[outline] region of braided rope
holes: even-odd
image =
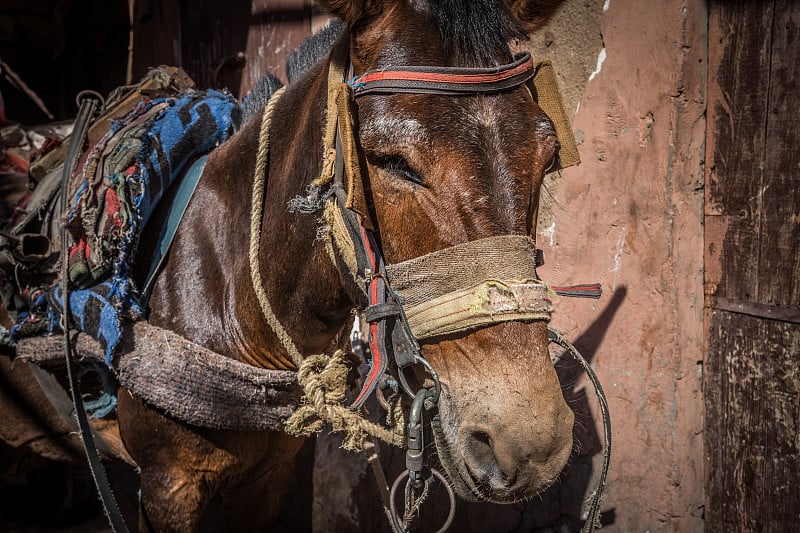
[[[272,309],[260,278],[259,251],[261,236],[261,229],[262,210],[264,194],[266,165],[269,153],[269,131],[272,115],[277,104],[284,91],[285,87],[281,87],[272,97],[265,108],[261,123],[253,184],[251,211],[250,243],[249,258],[252,284],[262,311],[263,315],[296,366],[300,367],[303,360],[302,356],[286,330],[285,330]]]
[[[292,435],[307,435],[321,431],[324,422],[330,423],[333,430],[344,435],[343,448],[352,451],[361,451],[368,436],[376,437],[390,444],[401,447],[405,445],[403,412],[398,403],[390,411],[388,417],[392,429],[388,429],[367,420],[356,412],[342,405],[345,396],[348,368],[345,362],[343,350],[338,350],[331,356],[323,354],[311,356],[304,360],[298,372],[298,382],[304,390],[306,403],[298,408],[296,412],[286,421],[285,428],[286,432]]]

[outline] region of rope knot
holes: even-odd
[[[321,431],[325,423],[330,424],[333,430],[344,435],[343,448],[352,451],[362,450],[367,437],[372,436],[399,447],[404,444],[404,427],[402,419],[390,430],[373,423],[343,405],[347,383],[348,368],[342,350],[338,350],[332,355],[315,355],[304,359],[298,370],[298,383],[304,391],[303,403],[285,423],[285,429],[288,434],[299,436],[305,436]]]

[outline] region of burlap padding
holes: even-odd
[[[118,360],[114,366],[119,382],[149,404],[157,407],[176,419],[194,425],[217,429],[282,431],[284,422],[299,406],[301,393],[295,372],[260,369],[222,356],[189,341],[170,331],[140,321],[133,324],[133,335],[127,335]],[[63,364],[63,336],[40,336],[21,339],[17,345],[18,358],[40,365]],[[78,359],[104,362],[104,352],[99,343],[87,335],[80,333],[75,336],[75,350]]]
[[[553,122],[556,130],[556,134],[559,141],[560,147],[556,164],[552,170],[561,169],[580,164],[580,157],[569,117],[566,111],[559,88],[554,68],[550,61],[544,61],[537,66],[533,82],[537,94],[536,97],[538,104]]]
[[[508,321],[525,320],[549,320],[552,314],[552,306],[548,296],[548,287],[542,282],[534,279],[528,282],[489,280],[474,287],[453,292],[432,300],[406,309],[406,314],[410,328],[417,339],[423,339],[462,332],[484,326]]]
[[[464,331],[486,325],[515,320],[549,320],[552,310],[546,284],[537,278],[535,267],[535,242],[527,236],[511,235],[490,237],[451,247],[404,262],[386,266],[392,288],[400,294],[409,325],[416,338],[421,339]]]
[[[535,259],[535,243],[530,237],[519,235],[508,235],[485,238],[457,245],[407,261],[386,266],[392,288],[402,296],[404,307],[409,308],[452,292],[476,286],[487,280],[536,280]]]

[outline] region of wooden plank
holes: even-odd
[[[800,518],[800,492],[797,488],[797,474],[800,470],[800,363],[796,355],[800,352],[800,329],[796,325],[717,310],[707,310],[710,342],[705,375],[707,483],[707,499],[705,521],[707,531],[794,531]]]
[[[251,9],[251,0],[230,0],[223,2],[212,0],[197,0],[189,4],[185,4],[182,13],[181,42],[182,66],[192,77],[200,89],[215,88],[219,89],[227,88],[236,96],[240,95],[241,62],[235,60],[238,54],[243,54],[247,51],[248,33],[253,20]]]
[[[157,2],[150,0],[136,2],[134,7],[133,82],[136,83],[143,78],[149,69],[162,65],[181,66],[181,12],[179,0],[162,0]]]
[[[765,145],[765,118],[767,106],[772,15],[772,6],[740,0],[733,2],[715,0],[710,3],[709,37],[709,65],[710,79],[708,95],[709,121],[707,144],[706,216],[724,216],[727,227],[723,242],[707,241],[707,247],[716,246],[722,268],[712,294],[751,302],[757,297],[759,253],[758,239],[761,214],[760,196]]]
[[[800,236],[800,201],[798,197],[797,146],[800,140],[797,81],[800,74],[800,62],[795,29],[800,23],[800,6],[790,0],[759,2],[713,0],[710,5],[709,30],[709,126],[707,139],[706,218],[706,321],[708,346],[704,369],[704,388],[706,411],[706,528],[710,531],[794,531],[800,516],[800,493],[796,486],[800,460],[800,330],[798,326],[800,259],[796,251]]]
[[[290,53],[307,37],[311,34],[312,9],[304,4],[296,9],[275,10],[260,13],[255,16],[248,33],[246,57],[247,61],[242,74],[240,93],[244,94],[254,86],[264,73],[268,71],[279,78],[284,83],[288,82],[284,65]]]
[[[771,65],[766,134],[766,151],[763,190],[763,202],[761,230],[758,303],[800,309],[800,222],[800,169],[798,165],[798,147],[800,143],[800,46],[797,39],[797,30],[800,26],[800,3],[792,0],[776,0],[774,17],[771,58]]]

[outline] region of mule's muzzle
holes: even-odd
[[[477,495],[494,502],[513,502],[533,496],[550,486],[558,477],[569,457],[572,446],[571,434],[567,439],[557,437],[536,439],[536,443],[532,445],[529,439],[503,434],[502,428],[476,427],[463,429],[459,438],[459,448],[463,461],[465,474],[469,477],[468,484],[478,489]]]
[[[490,407],[482,416],[475,416],[476,411],[472,410],[459,422],[446,415],[432,426],[441,462],[459,496],[467,501],[487,501],[497,503],[511,503],[532,497],[540,493],[555,482],[568,461],[573,445],[572,434],[574,415],[565,403],[556,402],[551,407],[538,410],[515,408],[501,416]],[[440,413],[449,409],[440,403]]]

